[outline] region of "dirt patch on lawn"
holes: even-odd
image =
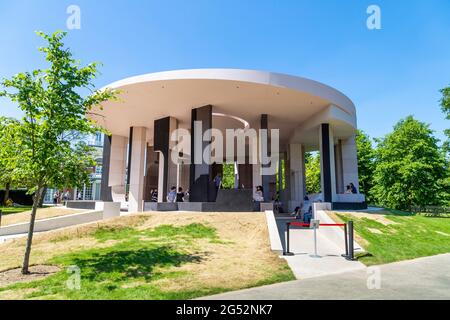
[[[367,241],[363,238],[356,232],[355,231],[354,235],[356,242],[364,248],[365,248],[369,245],[368,241]],[[336,212],[331,211],[327,211],[327,214],[332,218],[335,223],[344,223],[344,221],[338,216]],[[347,214],[346,212],[345,214]]]
[[[19,283],[30,282],[43,279],[61,270],[58,266],[44,265],[38,265],[36,266],[32,266],[29,268],[30,274],[24,276],[21,272],[21,268],[12,269],[0,273],[0,287],[4,287],[13,284]]]
[[[373,220],[378,222],[386,226],[394,224],[398,224],[398,223],[391,220],[386,217],[386,215],[378,213],[356,212],[338,212],[338,213],[338,214],[342,214],[353,217],[358,218],[365,218]],[[335,215],[337,212],[333,212]]]

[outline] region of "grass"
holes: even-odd
[[[32,264],[48,264],[60,267],[61,271],[44,279],[27,283],[18,283],[0,288],[0,299],[175,299],[189,299],[217,293],[284,281],[293,280],[294,276],[285,261],[270,251],[268,236],[264,216],[259,214],[163,214],[156,213],[123,217],[106,222],[36,236],[32,259]],[[72,275],[66,271],[69,266],[77,266],[81,272],[81,290],[70,290],[66,284]],[[16,242],[0,246],[0,251],[4,251],[10,258],[13,253],[19,254],[24,243]],[[6,270],[18,266],[20,260],[11,258],[0,261],[0,270]]]
[[[21,208],[7,208],[6,215],[3,211],[2,226],[28,222],[30,221],[31,208],[27,207],[23,207]],[[70,209],[63,207],[45,207],[43,208],[39,208],[37,211],[36,219],[39,220],[67,215],[89,211],[90,210],[78,209]],[[18,210],[15,211],[14,209],[20,209],[20,211]]]
[[[10,214],[14,214],[26,211],[30,211],[32,207],[31,206],[15,207],[6,207],[0,206],[0,211],[2,211],[2,215],[5,216]]]
[[[337,217],[344,221],[353,220],[358,239],[362,239],[361,243],[366,251],[357,258],[366,265],[372,265],[381,264],[427,256],[441,254],[450,252],[450,217],[431,217],[420,214],[415,215],[407,212],[390,210],[374,213],[335,213]]]

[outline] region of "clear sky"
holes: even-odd
[[[42,56],[35,49],[44,43],[34,33],[35,29],[50,33],[58,29],[66,30],[67,7],[73,3],[81,8],[81,30],[69,30],[66,43],[83,63],[101,61],[104,65],[96,84],[100,87],[114,81],[134,75],[166,70],[196,68],[236,68],[266,70],[307,77],[327,84],[341,91],[351,98],[357,107],[359,127],[374,137],[379,137],[389,132],[398,120],[410,114],[430,125],[440,139],[444,137],[442,131],[449,126],[439,108],[440,89],[450,84],[450,0],[291,0],[157,0],[120,0],[0,0],[0,78],[9,77],[16,73],[44,66]],[[373,3],[381,8],[381,30],[369,30],[366,25],[367,9]],[[15,106],[4,100],[0,100],[0,115],[20,117],[20,113]]]

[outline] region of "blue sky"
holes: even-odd
[[[104,65],[96,82],[99,87],[128,76],[165,70],[216,67],[267,70],[306,77],[331,85],[349,96],[357,106],[359,127],[375,138],[390,132],[398,120],[411,114],[430,125],[440,139],[444,138],[442,131],[449,126],[439,108],[440,88],[450,84],[450,0],[370,0],[308,0],[188,0],[130,1],[100,0],[0,0],[0,78],[9,77],[16,73],[44,66],[42,57],[35,49],[44,43],[34,34],[35,29],[53,33],[56,29],[66,30],[67,7],[74,3],[81,8],[81,30],[70,30],[66,42],[81,62],[101,61]],[[370,30],[366,27],[367,7],[375,3],[381,8],[382,30]],[[0,115],[20,117],[20,113],[15,106],[3,99],[0,103]]]

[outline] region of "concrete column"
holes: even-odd
[[[321,162],[321,188],[323,196],[324,202],[330,203],[336,200],[336,181],[335,170],[334,147],[334,140],[333,133],[331,129],[329,124],[325,123],[320,125],[319,130],[319,134]]]
[[[260,168],[260,164],[259,163],[257,164],[252,165],[252,171],[253,189],[253,193],[256,191],[256,187],[262,185],[262,180]]]
[[[129,178],[130,182],[129,187],[129,212],[143,212],[143,201],[145,168],[146,140],[146,127],[133,127],[133,130],[131,144],[131,162],[129,165]]]
[[[357,188],[359,193],[359,184],[358,167],[357,150],[356,145],[355,134],[349,138],[342,141],[342,160],[343,182],[344,186],[349,185],[347,184],[353,183]]]
[[[342,156],[342,140],[338,140],[338,141],[335,147],[335,163],[336,183],[336,193],[339,194],[343,194],[345,191],[344,183],[343,178]]]
[[[301,204],[305,195],[305,180],[304,176],[305,172],[305,164],[304,147],[300,144],[290,144],[289,147],[290,173],[290,193],[289,210],[292,211],[298,206],[301,206]]]
[[[105,134],[104,137],[103,153],[102,164],[101,188],[100,191],[100,200],[105,201],[112,201],[112,193],[111,188],[109,185],[109,172],[111,157],[111,147],[112,137]]]
[[[126,156],[128,140],[126,137],[115,135],[111,136],[111,144],[110,163],[109,172],[108,187],[114,187],[119,186],[124,188],[125,184],[126,174],[126,162],[127,156]]]

